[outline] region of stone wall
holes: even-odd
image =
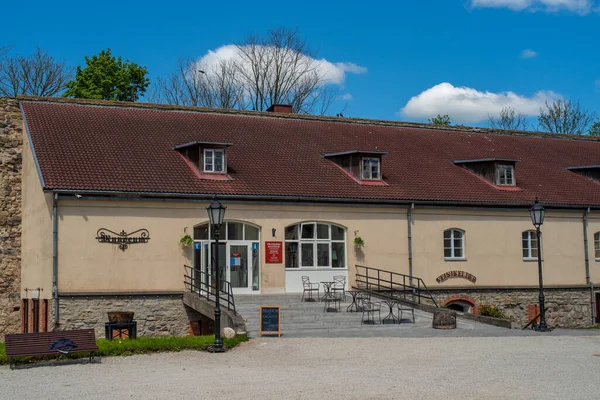
[[[22,139],[22,120],[17,100],[9,98],[0,98],[0,341],[4,341],[4,334],[20,332],[20,276],[21,248],[21,183]]]
[[[134,318],[137,322],[137,330],[138,336],[184,336],[190,334],[190,321],[196,321],[202,318],[198,313],[183,304],[181,295],[149,295],[145,296],[137,295],[121,295],[117,296],[76,296],[60,297],[59,304],[59,313],[60,323],[57,329],[62,330],[85,328],[95,328],[97,338],[105,338],[104,324],[108,321],[107,312],[116,311],[135,312]]]
[[[439,306],[445,305],[453,301],[460,301],[474,304],[474,313],[478,313],[480,305],[495,305],[509,318],[519,326],[524,326],[538,313],[539,295],[538,289],[481,289],[477,290],[457,290],[431,291]],[[547,323],[552,327],[573,328],[582,328],[592,325],[592,316],[590,300],[590,289],[582,287],[583,288],[546,288],[544,292],[547,311],[546,316]]]

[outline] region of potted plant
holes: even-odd
[[[360,248],[365,245],[363,238],[359,236],[356,236],[354,239],[354,244],[356,248]]]
[[[180,245],[184,248],[191,246],[193,244],[193,240],[191,236],[189,234],[185,234],[180,240]]]

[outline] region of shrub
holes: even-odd
[[[479,309],[479,314],[483,316],[496,317],[494,318],[508,319],[504,313],[496,306],[485,305],[481,305]]]

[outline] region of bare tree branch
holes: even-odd
[[[579,101],[573,102],[570,100],[562,100],[558,99],[550,103],[546,102],[544,108],[540,108],[540,114],[538,118],[539,126],[540,130],[545,130],[549,132],[563,134],[573,134],[580,135],[588,133],[590,128],[596,119],[596,114],[587,110],[580,105]]]
[[[0,95],[7,96],[16,96],[21,94],[37,96],[53,96],[59,94],[65,90],[65,84],[70,81],[73,75],[73,68],[67,67],[64,61],[58,62],[44,50],[38,47],[34,53],[28,56],[19,55],[14,57],[5,57],[0,64]]]
[[[522,113],[516,113],[514,109],[510,107],[503,107],[498,116],[488,116],[490,128],[498,129],[515,130],[528,130],[527,116]]]
[[[180,62],[177,72],[166,78],[159,78],[150,97],[151,101],[201,106],[241,109],[265,110],[273,104],[290,104],[295,113],[318,113],[325,114],[331,105],[339,96],[337,89],[328,84],[327,78],[320,69],[320,63],[296,30],[278,29],[270,31],[265,37],[250,35],[236,47],[237,52],[236,57],[220,61],[216,66],[210,67],[191,61]]]

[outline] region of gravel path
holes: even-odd
[[[225,354],[212,354],[197,352],[168,353],[104,359],[98,363],[88,364],[80,362],[69,364],[23,367],[13,371],[0,366],[0,399],[246,399],[445,399],[600,399],[600,355],[600,336],[580,337],[569,336],[547,337],[455,338],[395,338],[291,339],[275,338],[255,339]]]

